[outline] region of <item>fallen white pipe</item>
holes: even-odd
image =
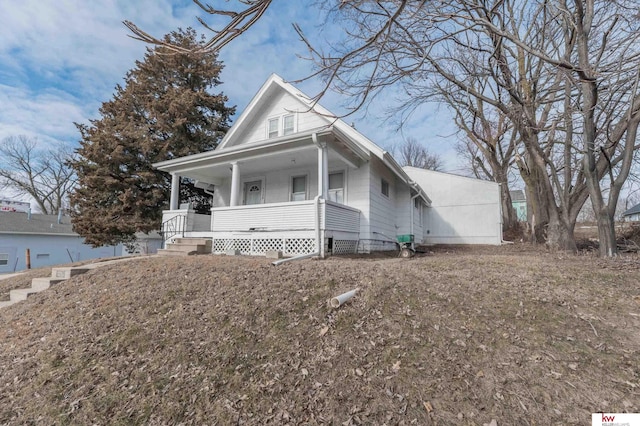
[[[293,261],[301,260],[320,256],[320,252],[314,252],[312,253],[299,255],[294,257],[281,259],[273,262],[272,261],[272,265],[277,266],[283,263]]]
[[[356,288],[356,289],[349,291],[331,299],[330,302],[331,307],[336,308],[340,307],[343,304],[352,298],[360,289],[361,288]]]

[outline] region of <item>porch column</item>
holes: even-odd
[[[328,151],[326,143],[319,142],[318,145],[318,194],[324,199],[326,199],[328,195]]]
[[[240,173],[239,166],[237,162],[232,162],[232,176],[231,187],[230,202],[230,206],[238,206],[240,198]]]
[[[169,210],[177,210],[179,207],[179,194],[180,176],[174,173],[172,173],[170,200]]]

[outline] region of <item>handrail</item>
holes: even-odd
[[[184,235],[186,228],[187,216],[184,214],[177,214],[171,218],[166,221],[162,223],[161,232],[163,243],[172,238],[176,236],[184,237]]]

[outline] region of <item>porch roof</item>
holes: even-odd
[[[230,176],[229,165],[234,162],[240,162],[244,171],[276,170],[290,168],[294,159],[298,159],[297,165],[304,164],[311,164],[317,161],[317,148],[313,140],[314,133],[320,142],[327,143],[329,150],[329,158],[334,161],[340,161],[356,169],[362,162],[369,160],[370,153],[356,144],[343,134],[332,127],[323,127],[308,131],[252,143],[243,144],[164,161],[152,164],[160,170],[192,178],[213,184],[220,184],[220,179]]]

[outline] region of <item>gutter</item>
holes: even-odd
[[[418,188],[417,189],[417,191],[416,195],[410,197],[410,207],[409,205],[410,213],[410,234],[414,235],[414,200],[419,197],[420,197],[420,189],[418,185],[414,182],[413,181],[414,189]]]

